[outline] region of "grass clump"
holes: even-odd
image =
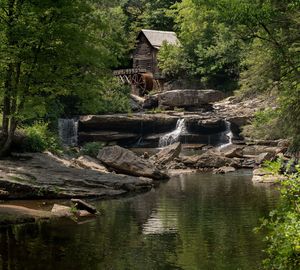
[[[96,158],[100,149],[101,149],[106,145],[102,142],[88,142],[90,143],[86,143],[82,148],[80,152],[81,155],[87,155]]]

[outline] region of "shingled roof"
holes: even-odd
[[[152,46],[158,49],[159,48],[161,47],[164,41],[165,41],[170,44],[177,44],[179,41],[175,32],[162,31],[150,30],[142,29],[141,32],[142,33],[144,34]]]

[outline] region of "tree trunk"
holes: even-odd
[[[2,127],[2,131],[0,141],[0,157],[8,154],[10,149],[16,127],[16,122],[14,118],[14,111],[12,111],[13,100],[15,103],[16,94],[16,90],[13,82],[14,78],[14,63],[10,62],[7,67],[6,76],[4,84],[3,103],[3,108],[2,115],[3,113]],[[15,20],[14,16],[14,12],[15,0],[10,0],[8,3],[8,12],[7,14],[8,18],[6,34],[9,48],[13,48],[15,42],[12,35],[14,20]]]

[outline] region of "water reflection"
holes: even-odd
[[[262,252],[263,246],[260,235],[255,235],[252,230],[258,223],[259,218],[265,215],[274,206],[277,196],[275,190],[265,187],[256,187],[251,184],[249,173],[238,173],[224,176],[207,174],[197,175],[187,175],[173,179],[156,190],[136,197],[118,200],[100,202],[96,205],[105,213],[92,222],[80,225],[76,225],[69,221],[64,221],[8,228],[0,230],[0,269],[57,269],[162,269],[197,269],[201,270],[236,269],[257,269],[263,256]]]

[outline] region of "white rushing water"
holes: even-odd
[[[231,130],[231,123],[228,121],[225,122],[226,126],[226,129],[225,134],[226,140],[227,140],[229,141],[219,146],[220,149],[222,149],[231,145],[232,145],[233,134]]]
[[[59,137],[63,145],[68,146],[77,146],[78,142],[78,121],[75,119],[59,119],[58,122],[59,133]]]
[[[177,122],[175,130],[160,137],[159,143],[159,147],[165,147],[174,143],[178,141],[180,137],[181,134],[186,130],[185,125],[185,119],[179,119]]]

